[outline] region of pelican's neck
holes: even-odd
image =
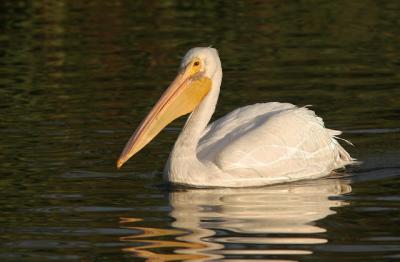
[[[222,77],[222,70],[220,65],[214,74],[211,78],[212,82],[212,86],[210,91],[207,95],[191,114],[187,120],[185,125],[175,144],[172,154],[176,157],[196,157],[196,149],[199,141],[201,137],[202,133],[207,126],[215,110],[218,99]]]

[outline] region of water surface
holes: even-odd
[[[23,1],[5,0],[0,2],[0,221],[0,261],[170,261],[174,260],[285,261],[394,261],[400,259],[400,165],[400,3],[396,1],[198,1],[191,3],[183,1]],[[170,150],[185,119],[178,119],[120,171],[115,170],[115,161],[131,133],[173,78],[181,57],[190,47],[210,45],[219,50],[224,72],[222,91],[215,118],[241,106],[258,102],[276,101],[289,102],[302,106],[309,105],[324,119],[328,128],[344,130],[343,137],[353,142],[355,147],[345,146],[351,154],[363,162],[360,166],[351,168],[345,175],[311,181],[249,189],[171,189],[162,184],[161,173]]]

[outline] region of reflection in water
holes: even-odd
[[[258,188],[228,189],[189,189],[170,193],[171,215],[175,220],[172,224],[174,230],[134,227],[129,228],[142,230],[142,234],[120,238],[122,242],[127,241],[134,243],[133,247],[125,248],[124,251],[156,261],[187,260],[196,260],[201,261],[227,258],[241,258],[283,255],[307,255],[313,252],[299,245],[322,244],[328,241],[319,234],[326,230],[314,222],[336,213],[331,208],[345,205],[344,200],[329,198],[335,196],[351,192],[351,187],[346,181],[337,179],[322,179],[289,184]],[[129,223],[139,221],[135,219],[124,218],[120,223]],[[168,255],[164,250],[172,248],[172,252]],[[165,240],[168,236],[174,236],[174,240]],[[294,244],[301,248],[292,248]]]

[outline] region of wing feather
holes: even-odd
[[[314,112],[306,107],[299,108],[291,104],[275,103],[256,104],[238,109],[209,125],[203,134],[198,147],[198,158],[204,161],[211,161],[223,171],[232,172],[243,169],[250,170],[262,176],[286,176],[291,180],[303,177],[306,173],[310,176],[321,176],[332,170],[343,166],[354,161],[334,138],[342,132],[334,130],[326,129],[322,119],[316,116]]]

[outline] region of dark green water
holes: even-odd
[[[35,1],[1,0],[0,9],[0,261],[137,261],[198,260],[262,261],[271,260],[308,261],[400,261],[400,2],[396,0],[380,1],[213,1]],[[364,164],[349,170],[349,176],[253,189],[221,190],[174,190],[166,188],[161,181],[161,171],[185,118],[176,121],[120,171],[115,170],[115,161],[131,133],[173,78],[182,55],[192,46],[210,46],[218,48],[223,63],[224,77],[217,117],[241,106],[258,102],[278,101],[309,105],[324,119],[328,127],[345,131],[343,137],[352,141],[356,146],[346,148]]]

